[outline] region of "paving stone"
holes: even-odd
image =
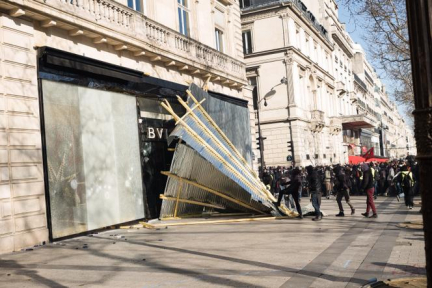
[[[322,209],[330,215],[316,224],[309,216],[302,220],[278,220],[220,225],[175,226],[157,231],[142,229],[128,233],[127,241],[120,241],[113,245],[114,237],[125,232],[121,230],[103,232],[89,237],[80,237],[62,241],[65,246],[50,244],[40,247],[31,252],[19,252],[0,256],[0,287],[199,287],[324,287],[359,287],[373,276],[379,280],[425,275],[424,239],[421,231],[396,228],[396,221],[417,221],[422,216],[414,209],[409,211],[394,199],[381,198],[377,199],[379,219],[365,219],[359,214],[365,210],[365,197],[353,197],[352,201],[359,213],[341,218],[333,216],[338,212],[336,200],[323,199]],[[73,249],[87,245],[89,249]],[[303,204],[309,199],[303,198]]]

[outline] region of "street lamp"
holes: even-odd
[[[380,133],[380,154],[385,157],[384,142],[384,131],[382,130],[389,130],[389,128],[388,126],[384,126],[382,120],[381,120],[379,128],[380,128],[379,135]]]
[[[265,163],[264,158],[264,140],[267,138],[262,136],[260,118],[260,104],[264,99],[264,106],[268,107],[267,98],[272,96],[276,94],[276,92],[274,88],[280,85],[288,83],[286,77],[283,77],[280,81],[280,83],[272,87],[268,93],[262,98],[257,100],[257,112],[258,132],[257,145],[260,152],[260,171],[262,175]],[[257,89],[257,87],[255,84],[255,89]]]

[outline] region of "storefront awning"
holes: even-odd
[[[342,116],[340,117],[342,124],[344,130],[351,129],[366,128],[370,128],[375,127],[374,122],[363,114],[361,115],[356,115]]]

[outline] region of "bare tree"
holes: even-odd
[[[387,77],[393,81],[393,95],[396,101],[413,108],[413,104],[414,97],[410,57],[410,52],[405,0],[340,0],[340,5],[345,5],[354,20],[356,25],[364,29],[366,37],[363,38],[369,45],[366,49],[379,69],[385,71]]]

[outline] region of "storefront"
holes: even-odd
[[[46,47],[40,49],[38,54],[38,78],[41,103],[40,108],[43,144],[44,169],[50,239],[57,239],[143,218],[158,218],[161,202],[159,196],[164,190],[166,179],[160,172],[168,169],[172,159],[172,153],[167,144],[167,137],[175,124],[160,105],[160,100],[167,99],[180,115],[184,113],[176,103],[176,94],[185,97],[186,86],[146,76],[141,72],[105,63],[88,58]],[[218,94],[219,98],[234,99]]]

